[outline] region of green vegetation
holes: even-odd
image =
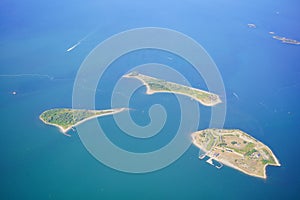
[[[280,166],[280,164],[270,149],[265,145],[247,134],[246,133],[236,129],[232,130],[222,129],[207,129],[205,130],[199,131],[192,134],[193,143],[202,150],[206,152],[206,155],[213,159],[226,165],[231,166],[247,174],[252,175],[257,177],[266,178],[266,173],[265,169],[266,165],[271,165]]]
[[[268,164],[271,162],[268,160],[262,159],[262,163],[263,165]]]
[[[248,152],[253,149],[255,145],[253,144],[255,143],[249,142],[244,148],[240,149],[232,147],[227,147],[230,149],[238,153],[243,154],[247,153]]]
[[[222,147],[223,146],[227,146],[227,143],[223,142],[221,143],[219,143],[218,146]]]
[[[253,149],[251,150],[246,153],[245,152],[245,156],[249,156],[253,154],[254,152],[258,152],[257,151],[256,149]]]
[[[116,110],[88,110],[74,109],[59,108],[55,109],[47,110],[40,115],[40,118],[44,123],[54,125],[60,127],[63,131],[67,131],[70,128],[89,118],[95,117],[108,114],[112,114],[116,112]]]
[[[146,84],[151,91],[147,91],[150,92],[168,92],[180,94],[188,96],[198,101],[204,105],[208,106],[212,106],[222,102],[221,101],[218,95],[209,92],[194,88],[163,80],[141,74],[137,72],[132,72],[128,74],[123,77],[132,78],[136,78],[140,80],[145,84]]]
[[[150,82],[149,85],[152,90],[156,90],[160,91],[165,90],[170,91],[172,90],[163,84],[156,83],[154,82]]]
[[[241,154],[244,154],[244,152],[245,154],[244,149],[240,149],[229,147],[226,148],[230,149],[231,149],[231,150]]]
[[[243,151],[246,152],[248,152],[252,150],[255,146],[255,144],[251,142],[249,142],[246,146]]]
[[[263,148],[264,149],[262,149],[264,153],[265,153],[268,158],[268,163],[272,163],[270,164],[276,163],[273,157],[274,156],[271,156],[267,150]]]
[[[206,148],[208,151],[211,150],[212,147],[214,143],[214,138],[212,134],[207,134],[209,138],[209,140],[208,138],[209,142]]]

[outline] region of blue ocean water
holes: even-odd
[[[300,186],[299,159],[300,153],[298,149],[300,109],[298,104],[300,84],[299,79],[300,47],[296,45],[287,45],[273,39],[268,32],[273,31],[278,35],[299,40],[299,2],[294,0],[262,1],[227,1],[223,0],[153,1],[31,1],[2,0],[0,4],[0,107],[1,111],[0,142],[1,162],[0,199],[176,199],[298,199]],[[55,128],[44,125],[38,118],[39,114],[45,110],[56,107],[72,107],[72,87],[77,72],[83,60],[97,44],[112,35],[129,29],[150,26],[169,28],[179,31],[193,38],[204,47],[216,63],[223,78],[227,94],[227,113],[225,127],[242,129],[269,146],[280,160],[282,167],[267,167],[267,180],[251,177],[227,167],[217,170],[198,158],[198,148],[191,146],[185,154],[173,164],[161,170],[145,174],[129,174],[110,169],[93,158],[82,144],[77,134],[73,132],[71,138],[65,137]],[[105,129],[110,131],[109,138],[123,148],[132,151],[146,151],[161,147],[173,137],[172,133],[177,129],[177,102],[172,95],[157,94],[150,97],[145,95],[145,88],[140,88],[134,95],[131,105],[136,111],[131,113],[138,124],[143,125],[149,123],[149,116],[141,110],[146,110],[154,103],[164,104],[171,117],[163,131],[158,135],[146,141],[131,138],[123,134],[116,126],[111,116],[98,119]],[[127,55],[113,63],[110,70],[105,74],[107,85],[100,87],[96,97],[98,109],[109,108],[110,104],[111,85],[124,73],[137,65],[149,62],[163,63],[178,70],[190,80],[192,85],[205,87],[203,80],[195,75],[186,62],[174,55],[165,52],[146,50]],[[198,127],[205,128],[209,117],[209,109],[200,106],[202,120]],[[65,51],[89,34],[89,36],[70,52]],[[247,27],[248,22],[256,24],[257,28],[253,29]],[[124,68],[118,68],[120,63]]]

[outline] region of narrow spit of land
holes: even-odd
[[[70,135],[66,133],[73,127],[74,127],[88,120],[99,117],[114,114],[127,110],[126,108],[113,109],[105,110],[88,110],[80,109],[60,108],[54,108],[56,109],[52,109],[44,111],[39,117],[45,124],[47,124],[55,126],[59,128],[61,132],[67,136],[71,136]]]
[[[147,94],[151,94],[160,92],[173,93],[179,94],[183,95],[188,96],[206,106],[213,106],[218,104],[222,102],[220,98],[217,94],[215,94],[202,90],[182,85],[176,83],[170,82],[141,74],[137,72],[132,72],[130,73],[125,75],[122,77],[131,78],[135,78],[141,81],[147,88]]]

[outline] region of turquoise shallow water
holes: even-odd
[[[300,182],[299,169],[298,131],[299,111],[299,46],[285,45],[271,38],[268,32],[272,31],[299,40],[297,21],[299,14],[296,10],[299,3],[295,1],[273,1],[233,3],[219,0],[198,2],[193,0],[183,3],[172,1],[144,3],[138,1],[118,2],[114,1],[90,2],[52,1],[40,3],[36,2],[4,1],[0,3],[0,106],[1,113],[0,140],[1,166],[0,199],[187,199],[297,199]],[[55,107],[70,107],[72,103],[72,88],[76,73],[82,61],[97,44],[113,34],[132,28],[145,26],[156,26],[170,28],[180,31],[192,37],[206,48],[218,66],[223,78],[227,93],[228,108],[225,127],[232,128],[239,127],[271,147],[281,162],[282,167],[267,167],[268,180],[264,180],[250,177],[228,167],[219,170],[198,159],[198,149],[192,146],[188,150],[178,161],[163,169],[152,173],[142,174],[129,174],[110,169],[93,158],[83,146],[77,134],[73,132],[71,138],[65,137],[55,128],[44,125],[37,117],[44,110]],[[132,113],[135,120],[142,125],[147,124],[150,118],[140,110],[146,110],[151,104],[160,102],[165,105],[171,116],[163,132],[148,142],[130,138],[117,129],[112,117],[108,116],[98,120],[108,130],[113,130],[109,138],[126,149],[134,151],[144,151],[162,146],[172,138],[172,132],[177,128],[176,102],[172,96],[159,94],[148,98],[144,94],[146,88],[140,88],[135,94],[135,100],[131,102],[136,111]],[[195,85],[204,84],[192,71],[182,67],[187,66],[184,61],[177,57],[171,61],[167,59],[170,55],[165,52],[149,51],[131,53],[112,65],[106,76],[107,83],[95,97],[99,101],[98,108],[108,108],[110,103],[111,86],[124,71],[141,63],[154,62],[166,64],[180,71]],[[210,110],[201,106],[201,129],[206,126]],[[93,31],[95,31],[72,52],[64,52],[79,40]],[[257,29],[249,29],[246,23],[256,23]],[[5,75],[40,74],[48,76],[29,75],[15,76]],[[239,95],[239,101],[232,93]],[[18,95],[11,95],[14,90]],[[116,68],[122,64],[123,69]]]

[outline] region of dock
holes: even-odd
[[[211,157],[207,160],[206,161],[206,162],[215,167],[218,169],[221,169],[223,166],[223,164],[217,161],[215,161],[221,165],[215,165],[213,161],[214,161],[212,157]]]
[[[211,159],[210,157],[207,161],[206,159],[207,164],[208,162],[209,164],[214,166],[213,161],[212,157]]]

